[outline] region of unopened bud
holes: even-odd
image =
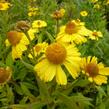
[[[18,21],[16,24],[16,25],[15,29],[19,31],[28,31],[30,27],[30,25],[28,21]]]

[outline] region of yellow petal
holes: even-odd
[[[82,58],[80,64],[81,68],[84,69],[84,67],[85,67],[87,63],[86,62],[86,58]]]
[[[48,61],[45,59],[43,59],[43,60],[39,62],[39,63],[35,65],[34,69],[39,77],[41,78],[42,76],[43,74],[44,76],[45,70],[46,72],[49,66]]]
[[[44,80],[46,82],[51,81],[54,77],[56,73],[56,66],[48,61],[49,60],[43,59],[42,61],[35,65],[34,69],[37,73],[41,80]]]
[[[88,56],[87,59],[87,64],[90,63],[91,59],[91,56]]]
[[[106,68],[99,69],[99,74],[104,75],[109,75],[109,67],[104,67]]]
[[[62,69],[60,65],[58,66],[57,67],[56,76],[56,80],[58,84],[62,85],[66,85],[67,83],[67,78],[64,71]]]
[[[47,68],[44,75],[44,80],[45,82],[50,81],[53,79],[56,74],[56,65],[52,64],[49,64],[48,70]]]
[[[38,29],[36,27],[35,29],[31,28],[28,30],[28,34],[31,40],[33,40],[35,37],[35,33],[38,33]]]
[[[93,78],[94,82],[98,85],[102,85],[103,83],[107,83],[107,77],[105,76],[99,75]]]
[[[97,64],[99,68],[100,69],[104,68],[104,66],[102,62],[101,62]]]
[[[12,58],[14,59],[21,58],[22,55],[25,50],[27,49],[25,45],[19,44],[17,45],[12,47]]]
[[[91,82],[93,82],[93,78],[91,77],[90,77],[87,79]]]
[[[22,39],[20,40],[20,44],[27,45],[29,44],[29,41],[27,37],[23,32],[22,35]]]
[[[7,47],[11,45],[9,41],[8,40],[7,38],[5,41],[5,43]]]
[[[92,63],[96,63],[97,65],[97,59],[94,55],[94,57],[92,57],[91,62]]]
[[[76,79],[78,76],[79,75],[77,71],[70,63],[66,62],[64,64],[67,69],[73,78]]]

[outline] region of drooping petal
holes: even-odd
[[[21,57],[23,53],[27,48],[25,45],[19,44],[17,45],[12,47],[12,58],[14,59],[21,58]]]
[[[53,79],[56,74],[56,65],[50,64],[44,75],[44,80],[45,82],[50,81]]]
[[[104,67],[106,68],[99,69],[99,74],[104,75],[109,75],[109,67]]]
[[[73,78],[76,79],[78,76],[79,75],[77,71],[79,70],[77,69],[75,69],[70,63],[66,62],[64,64],[67,69]]]
[[[64,71],[63,70],[60,65],[58,66],[57,66],[56,79],[57,83],[61,85],[66,85],[67,83],[67,78]]]
[[[22,39],[20,40],[20,44],[27,45],[29,44],[29,41],[27,37],[23,32],[22,35]]]
[[[37,74],[41,79],[42,75],[44,75],[45,72],[45,70],[46,72],[49,66],[48,61],[45,59],[43,59],[43,60],[39,62],[39,63],[35,65],[34,69],[37,73]]]
[[[44,80],[46,82],[51,81],[54,77],[56,73],[56,66],[55,65],[50,63],[45,59],[42,60],[42,61],[35,65],[34,69],[37,73],[41,80]]]
[[[107,77],[106,76],[98,75],[97,76],[93,78],[93,79],[97,85],[102,85],[103,83],[107,83]]]

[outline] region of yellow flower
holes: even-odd
[[[86,11],[81,11],[80,14],[81,16],[86,17],[88,14],[88,12]]]
[[[100,9],[100,3],[99,5],[98,3],[94,5],[95,10],[96,9]]]
[[[29,43],[29,41],[24,33],[15,31],[10,31],[9,33],[8,31],[7,38],[9,42],[12,46],[12,58],[14,59],[21,58],[22,54],[26,49],[27,51],[27,46]]]
[[[46,50],[42,60],[37,63],[34,68],[34,69],[37,73],[37,74],[40,78],[42,80],[46,82],[53,80],[54,76],[55,77],[58,84],[62,85],[66,85],[67,83],[67,77],[61,65],[64,65],[69,72],[75,80],[77,76],[78,77],[80,58],[81,60],[80,55],[80,53],[79,53],[77,48],[73,45],[67,46],[63,46],[62,44],[58,43],[54,43],[50,45],[46,48]]]
[[[87,39],[88,38],[84,37],[89,35],[89,30],[85,27],[83,22],[79,22],[81,21],[77,19],[78,20],[73,20],[69,22],[68,22],[66,26],[62,26],[60,27],[60,31],[58,35],[57,36],[56,40],[59,42],[65,43],[74,42],[77,44],[81,44],[87,41]]]
[[[28,30],[28,34],[31,40],[32,40],[37,36],[35,34],[39,32],[40,31],[36,28],[31,28]]]
[[[35,28],[42,28],[47,26],[47,23],[45,21],[41,20],[35,20],[34,22],[33,20],[32,27]]]
[[[60,10],[56,10],[51,16],[55,19],[60,19],[64,16],[65,12],[65,9],[61,8]]]
[[[37,56],[41,54],[42,53],[44,53],[48,45],[48,43],[44,42],[43,43],[39,43],[35,45],[33,49],[34,49],[34,53],[36,57]],[[33,58],[31,54],[29,54],[28,58],[29,56],[29,58]]]
[[[12,71],[11,68],[7,67],[6,68],[0,67],[0,85],[2,85],[8,82],[10,79],[12,75]]]
[[[103,37],[102,33],[99,31],[93,30],[95,31],[90,31],[89,38],[89,39],[93,40],[97,40],[102,37]]]
[[[39,9],[38,8],[29,6],[28,13],[28,15],[29,17],[34,16],[39,14],[38,11]]]
[[[105,76],[109,75],[109,67],[104,67],[103,63],[101,62],[97,62],[97,58],[96,57],[92,57],[90,56],[86,58],[83,58],[81,61],[81,66],[83,73],[87,75],[88,76],[88,80],[91,82],[94,82],[98,85],[102,85],[103,83],[107,83],[107,77]]]
[[[107,0],[107,4],[109,4],[109,0]]]
[[[3,10],[1,11],[6,10],[12,5],[10,3],[6,2],[0,2],[0,10]]]

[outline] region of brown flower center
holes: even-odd
[[[65,32],[68,34],[72,34],[77,32],[78,30],[76,24],[73,22],[68,22],[67,26],[66,24]]]
[[[93,77],[97,76],[99,72],[99,68],[98,68],[97,64],[93,63],[90,63],[86,66],[85,71],[86,72],[90,75],[89,76]]]
[[[15,45],[19,43],[22,37],[22,34],[19,32],[15,31],[11,31],[7,33],[7,37],[9,41],[12,45]]]
[[[98,33],[97,32],[93,32],[92,35],[96,37],[98,36]]]
[[[41,23],[40,20],[39,22],[38,20],[37,25],[39,25],[40,27]]]
[[[62,18],[62,15],[60,11],[55,11],[53,14],[53,18],[58,19]]]
[[[54,64],[60,64],[65,60],[66,56],[66,50],[61,44],[57,43],[52,43],[54,44],[49,45],[46,50],[46,56],[48,60]]]
[[[38,52],[41,50],[41,46],[40,45],[36,45],[35,47],[35,51]]]
[[[3,6],[0,2],[0,9],[4,8],[3,7]]]

